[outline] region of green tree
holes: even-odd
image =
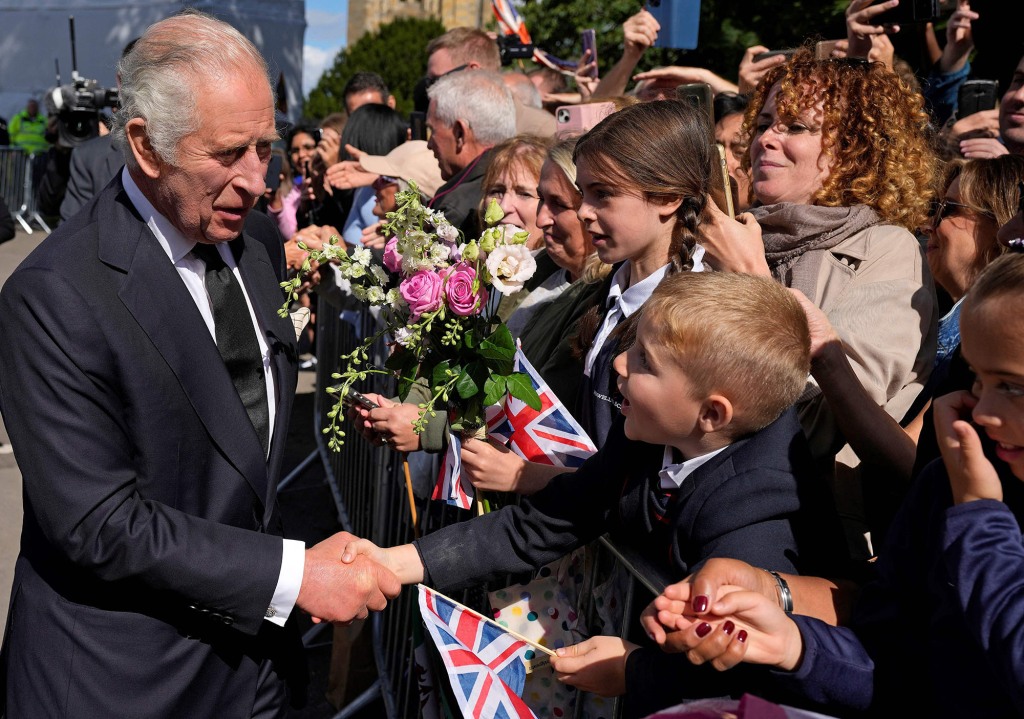
[[[738,65],[746,47],[761,43],[775,50],[800,45],[805,38],[820,36],[823,40],[845,37],[844,11],[849,0],[791,0],[783,4],[773,0],[746,0],[742,2],[727,0],[702,0],[698,47],[692,51],[653,49],[645,54],[637,70],[671,64],[707,67],[726,78],[735,80]],[[562,59],[576,59],[581,51],[579,33],[583,28],[594,28],[597,34],[599,63],[603,75],[621,56],[623,39],[622,23],[640,9],[641,3],[633,0],[523,0],[520,10],[535,44]]]
[[[426,47],[431,39],[442,34],[446,30],[437,19],[400,18],[382,25],[376,32],[366,34],[355,43],[339,52],[332,67],[325,72],[306,100],[305,115],[310,118],[320,119],[331,113],[343,110],[343,90],[349,79],[357,72],[372,71],[382,76],[397,101],[396,110],[407,115],[413,108],[413,88],[424,74],[427,59]]]

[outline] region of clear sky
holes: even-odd
[[[347,14],[348,0],[305,0],[307,26],[305,36],[303,58],[303,94],[306,95],[316,84],[325,69],[331,66],[338,51],[345,45],[347,32]]]

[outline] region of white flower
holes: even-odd
[[[458,239],[458,229],[450,223],[444,222],[437,226],[436,231],[439,238],[448,243],[455,243]]]
[[[451,250],[447,245],[441,244],[435,244],[430,247],[429,253],[431,261],[436,265],[446,262],[449,258],[451,254]]]
[[[365,267],[369,266],[372,259],[372,253],[368,248],[360,247],[353,250],[352,255],[353,261]]]
[[[366,273],[366,268],[360,264],[351,263],[342,267],[341,274],[347,279],[357,279],[364,276]]]
[[[367,301],[367,289],[359,285],[352,285],[351,289],[352,293],[358,300],[363,301]]]
[[[525,282],[536,272],[536,262],[529,250],[523,245],[497,246],[487,257],[485,264],[491,276],[492,282],[495,288],[505,295],[510,295],[522,289]]]
[[[386,271],[380,265],[372,265],[370,268],[372,276],[382,285],[387,285],[389,281],[389,277]]]
[[[404,297],[403,299],[398,288],[393,288],[387,291],[385,299],[386,303],[390,304],[394,309],[400,309],[404,302]]]
[[[417,334],[404,327],[396,329],[394,336],[396,343],[404,347],[409,347],[415,344],[416,335]]]
[[[419,257],[412,252],[403,256],[402,261],[402,271],[406,276],[411,275],[422,269],[433,269],[433,263],[427,258]]]
[[[366,290],[366,298],[368,302],[377,305],[383,304],[385,300],[385,293],[380,287],[372,286]]]

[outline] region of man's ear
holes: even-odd
[[[467,142],[468,141],[469,127],[465,120],[459,119],[458,118],[452,126],[452,131],[457,151],[461,151]]]
[[[396,105],[396,100],[394,95],[388,95],[387,100],[385,104],[391,109],[395,109]]]
[[[735,410],[730,400],[724,396],[715,394],[705,399],[701,406],[700,413],[698,417],[698,426],[702,433],[708,434],[722,430],[731,424]]]
[[[134,156],[142,172],[148,177],[155,180],[159,178],[164,164],[162,160],[153,148],[147,133],[145,120],[141,118],[133,118],[125,124],[125,135]]]

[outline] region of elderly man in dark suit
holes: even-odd
[[[344,622],[382,607],[399,590],[395,576],[370,561],[347,567],[338,560],[344,533],[311,548],[282,538],[276,491],[296,377],[294,328],[275,313],[283,300],[266,250],[242,226],[260,195],[275,133],[274,104],[265,63],[254,46],[230,26],[200,13],[185,13],[153,25],[120,64],[122,100],[114,136],[125,152],[126,169],[99,196],[43,242],[12,275],[0,294],[0,405],[24,479],[24,525],[0,667],[0,713],[10,717],[283,717],[287,711],[287,678],[304,670],[291,654],[298,637],[286,620],[296,606],[324,620]]]

